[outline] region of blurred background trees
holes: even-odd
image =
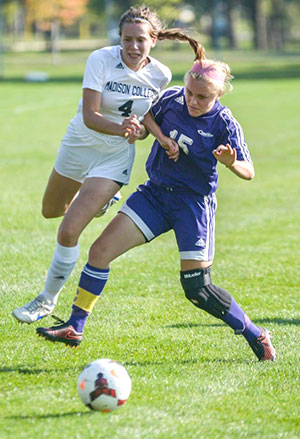
[[[250,48],[268,50],[284,50],[299,49],[300,35],[300,0],[164,0],[137,1],[127,0],[0,0],[2,40],[8,49],[13,49],[17,42],[24,41],[38,41],[54,53],[59,48],[59,41],[75,39],[79,41],[94,39],[103,39],[113,44],[118,43],[118,22],[121,14],[132,5],[145,4],[157,10],[160,16],[168,26],[178,26],[191,29],[199,34],[202,42],[215,48],[245,49]]]

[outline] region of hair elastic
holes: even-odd
[[[133,21],[136,20],[136,21],[145,22],[151,25],[151,27],[153,27],[152,23],[146,18],[137,16],[133,17],[132,16]],[[128,17],[130,21],[131,17],[130,17]]]

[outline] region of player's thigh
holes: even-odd
[[[205,268],[212,264],[215,248],[215,226],[216,204],[216,199],[213,195],[209,197],[205,196],[190,195],[181,200],[177,200],[178,207],[174,215],[174,230],[180,255],[182,270],[188,270],[196,268]]]
[[[90,249],[89,258],[89,263],[93,266],[100,268],[108,268],[110,262],[122,254],[133,248],[146,242],[145,236],[133,221],[125,214],[121,212],[110,222],[101,235],[94,243]]]
[[[59,235],[58,233],[59,242],[63,245],[75,245],[77,239],[83,230],[99,211],[117,192],[120,188],[119,184],[111,180],[104,178],[92,177],[94,178],[87,178],[82,185],[78,195],[66,213],[59,229]]]
[[[170,222],[168,221],[167,214],[167,210],[164,205],[163,200],[160,195],[160,191],[148,183],[139,185],[138,190],[129,196],[129,197],[119,211],[129,216],[145,236],[147,241],[149,242],[164,233],[168,232],[171,228]]]
[[[195,260],[191,259],[191,260],[186,259],[181,259],[180,261],[181,271],[188,271],[197,269],[201,269],[210,267],[212,265],[213,261],[203,261]]]
[[[54,168],[50,175],[45,191],[43,198],[42,205],[42,214],[46,217],[55,217],[59,216],[64,215],[73,199],[76,194],[81,187],[81,183],[67,177],[60,175]]]

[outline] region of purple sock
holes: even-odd
[[[261,329],[254,324],[245,313],[245,318],[246,326],[244,331],[242,334],[246,339],[249,342],[255,338],[259,337],[261,334]]]
[[[255,338],[259,336],[261,332],[259,328],[251,322],[249,318],[239,306],[233,298],[232,299],[231,306],[229,311],[227,315],[221,319],[230,326],[234,330],[236,334],[241,334],[245,337],[248,342]]]
[[[77,332],[82,333],[83,331],[84,326],[89,315],[90,314],[86,311],[80,308],[75,305],[72,305],[72,313],[68,321],[68,324],[72,325]]]

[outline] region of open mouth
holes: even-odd
[[[128,56],[133,59],[136,59],[140,57],[140,55],[138,54],[133,53],[135,54],[130,54],[129,52]]]

